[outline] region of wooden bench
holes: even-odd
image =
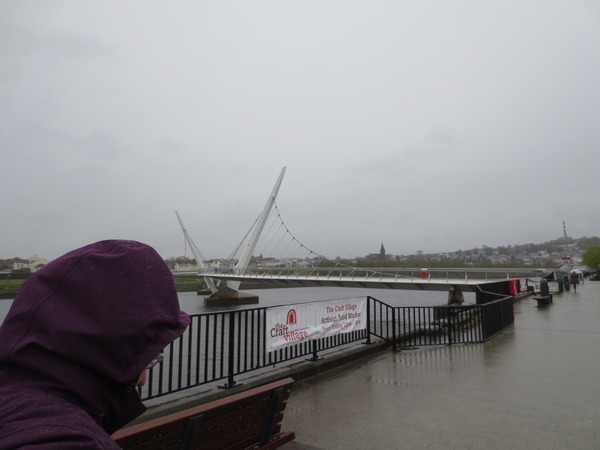
[[[111,437],[124,449],[148,450],[161,449],[245,449],[274,449],[295,438],[294,432],[281,432],[281,425],[286,404],[294,382],[293,378],[286,378],[281,380],[234,394],[223,398],[119,430]]]

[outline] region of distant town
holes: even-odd
[[[572,238],[566,237],[538,244],[527,244],[493,247],[483,246],[467,250],[439,253],[425,253],[418,250],[415,254],[397,255],[387,253],[384,244],[380,243],[378,251],[359,257],[348,259],[337,257],[331,259],[319,256],[307,258],[289,258],[259,255],[251,258],[249,268],[301,267],[330,266],[338,264],[360,267],[540,267],[548,268],[559,267],[566,263],[581,264],[583,253],[591,247],[600,247],[600,237],[592,237]],[[28,258],[17,257],[6,259],[0,259],[0,274],[25,274],[35,272],[50,261],[35,255]],[[195,260],[187,256],[167,258],[166,263],[173,272],[189,272],[199,270]],[[218,270],[231,270],[237,261],[225,259],[211,259],[202,262],[207,268]]]

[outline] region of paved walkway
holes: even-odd
[[[487,343],[474,345],[462,345],[376,353],[329,372],[297,381],[284,416],[284,429],[296,431],[296,441],[285,445],[283,449],[512,449],[600,449],[600,282],[587,282],[574,291],[554,295],[554,304],[541,308],[529,297],[515,304],[515,325]]]

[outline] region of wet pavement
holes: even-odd
[[[296,431],[296,441],[284,446],[286,450],[303,449],[595,449],[600,447],[600,282],[587,282],[576,290],[555,295],[553,304],[539,308],[531,296],[515,303],[515,325],[485,344],[432,347],[393,352],[389,350],[377,352],[330,371],[297,381],[287,406],[282,429]]]

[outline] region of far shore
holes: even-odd
[[[202,292],[206,290],[206,285],[202,280],[191,278],[175,278],[176,286],[178,292]],[[17,294],[21,286],[26,280],[0,280],[0,300],[12,300]],[[269,284],[251,283],[243,283],[240,288],[244,290],[261,289],[266,289],[273,286]]]

